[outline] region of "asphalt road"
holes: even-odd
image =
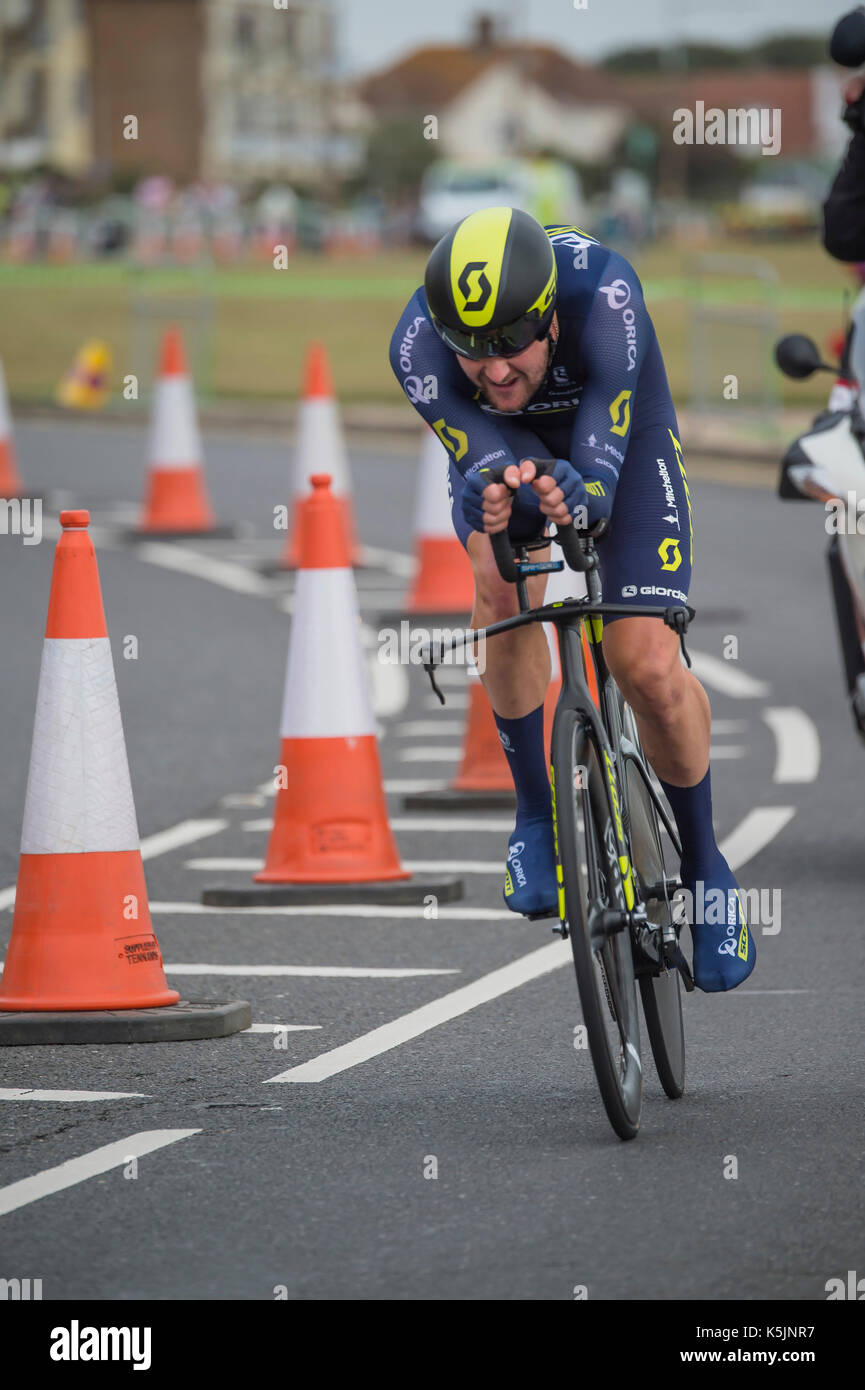
[[[865,756],[845,709],[817,508],[784,506],[769,489],[693,478],[697,569],[692,647],[713,702],[713,790],[718,831],[735,849],[743,887],[780,891],[781,919],[757,934],[758,969],[734,994],[686,997],[688,1089],[681,1102],[665,1100],[649,1059],[641,1135],[622,1145],[608,1128],[587,1054],[572,1045],[580,1007],[566,951],[543,957],[543,972],[398,1045],[319,1080],[272,1080],[549,946],[549,924],[512,919],[501,904],[499,867],[508,833],[501,812],[450,829],[403,813],[399,789],[388,796],[404,861],[480,865],[463,874],[466,896],[437,917],[202,910],[202,887],[250,876],[200,861],[262,859],[270,801],[260,790],[276,763],[288,621],[284,579],[238,590],[263,555],[280,549],[269,519],[285,494],[291,450],[278,440],[210,438],[207,470],[217,513],[249,525],[241,539],[180,546],[189,572],[167,568],[165,551],[135,552],[116,533],[141,492],[143,438],[131,430],[32,423],[17,430],[22,476],[91,507],[141,836],[197,820],[186,842],[146,860],[152,914],[170,979],[195,997],[250,999],[256,1024],[292,1027],[200,1043],[1,1049],[0,1088],[126,1093],[112,1100],[0,1099],[0,1189],[113,1143],[134,1154],[142,1132],[174,1131],[134,1165],[125,1162],[0,1216],[0,1277],[42,1278],[44,1299],[274,1299],[572,1299],[579,1285],[594,1299],[825,1300],[825,1281],[862,1267],[863,1196],[862,1021]],[[2,638],[0,893],[14,883],[55,530],[38,546],[0,535]],[[389,554],[358,576],[368,640],[374,648],[381,604],[404,589],[416,461],[366,442],[352,451],[360,537]],[[456,683],[439,713],[417,668],[375,685],[387,785],[449,778],[459,749],[465,693]],[[276,974],[276,967],[336,968],[408,974]],[[123,637],[138,636],[138,660],[123,660]],[[738,660],[723,659],[728,637],[738,638]],[[0,917],[4,945],[13,916],[8,903]],[[202,574],[202,554],[225,563]]]

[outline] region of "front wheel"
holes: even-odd
[[[553,730],[552,759],[556,841],[560,873],[560,914],[568,926],[591,1058],[606,1111],[615,1133],[626,1141],[638,1133],[641,1109],[642,1075],[638,1013],[630,933],[627,926],[611,930],[609,920],[626,909],[616,835],[607,800],[607,763],[592,734],[575,710],[558,709]]]

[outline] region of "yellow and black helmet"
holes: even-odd
[[[556,293],[556,265],[552,245],[544,229],[528,214],[512,207],[494,207],[473,212],[448,232],[433,249],[425,271],[425,293],[432,323],[444,342],[459,354],[475,359],[513,356],[547,334],[553,316]]]

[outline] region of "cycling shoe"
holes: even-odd
[[[509,841],[503,895],[506,906],[516,914],[557,914],[557,894],[556,861],[552,820],[551,815],[540,818],[518,821]]]
[[[738,884],[724,857],[718,851],[711,864],[700,872],[692,872],[686,862],[682,862],[681,877],[683,886],[691,896],[690,902],[686,901],[694,946],[694,977],[697,987],[706,992],[726,991],[738,987],[751,973],[757,960],[753,936],[746,919]]]

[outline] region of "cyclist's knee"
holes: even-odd
[[[604,634],[604,650],[609,667],[624,697],[634,710],[664,722],[674,720],[685,696],[685,671],[680,662],[678,638],[654,620],[622,620],[612,625]]]

